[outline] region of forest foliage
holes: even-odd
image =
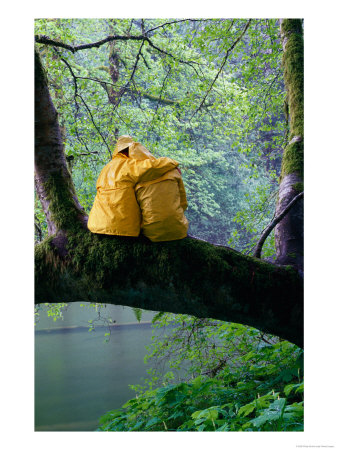
[[[62,130],[66,155],[80,202],[88,214],[94,201],[96,180],[101,169],[110,160],[113,146],[118,136],[128,134],[143,144],[156,156],[169,156],[180,163],[189,205],[186,215],[190,223],[189,234],[210,242],[229,246],[250,255],[263,230],[273,217],[278,189],[282,153],[288,131],[279,26],[277,19],[186,19],[38,19],[35,24],[35,34],[73,45],[96,42],[109,35],[130,36],[146,35],[152,42],[136,40],[115,40],[98,47],[72,52],[61,47],[40,45],[39,49]],[[137,396],[129,401],[119,410],[109,412],[101,418],[100,431],[178,430],[183,431],[302,431],[303,392],[302,350],[288,342],[246,326],[187,316],[159,313],[154,318],[154,328],[163,330],[162,336],[155,334],[146,359],[153,362],[144,386],[134,386]],[[36,197],[36,240],[41,241],[46,235],[47,228],[40,203]],[[272,233],[263,247],[263,258],[274,259],[274,239]],[[141,312],[134,311],[138,319]]]
[[[147,34],[157,47],[164,50],[165,54],[137,41],[118,41],[96,48],[72,53],[61,48],[39,46],[54,102],[59,114],[64,137],[66,152],[81,205],[89,212],[95,195],[95,183],[100,170],[110,160],[112,147],[118,135],[129,134],[142,143],[156,156],[169,156],[179,161],[189,200],[187,215],[190,222],[190,234],[215,243],[228,244],[237,249],[250,251],[261,232],[272,217],[278,188],[277,179],[280,167],[282,149],[287,129],[283,110],[284,90],[281,62],[282,53],[276,20],[253,20],[245,34],[225,60],[226,51],[242,33],[247,20],[210,20],[180,21],[161,27],[165,20],[54,20],[36,20],[36,33],[74,45],[81,43],[94,42],[108,35],[140,35],[143,29],[159,28]],[[271,237],[264,249],[266,257],[274,253]],[[40,227],[45,231],[44,218],[40,209],[37,215]],[[134,75],[135,62],[142,46]],[[118,97],[117,105],[114,96]]]

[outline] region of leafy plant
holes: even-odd
[[[205,321],[187,316],[178,316],[160,313],[153,319],[157,328],[167,328],[166,333],[154,335],[152,351],[145,359],[149,361],[166,358],[170,371],[163,375],[164,365],[160,364],[149,370],[150,379],[146,380],[146,386],[132,386],[138,395],[129,401],[119,410],[109,412],[100,419],[99,431],[301,431],[303,426],[303,410],[302,351],[294,345],[269,336],[263,336],[258,330],[240,325],[218,322],[216,327],[214,321]],[[185,366],[185,370],[176,370]],[[210,375],[201,374],[206,372]]]

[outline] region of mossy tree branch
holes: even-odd
[[[253,326],[265,332],[277,335],[301,346],[303,341],[302,328],[302,282],[296,270],[290,267],[281,267],[245,256],[231,249],[188,238],[178,241],[158,243],[152,243],[144,238],[123,238],[115,236],[96,235],[84,230],[68,235],[67,257],[60,257],[56,244],[48,240],[36,246],[36,303],[45,302],[56,303],[62,301],[85,301],[118,304],[158,311],[165,311],[224,320]]]

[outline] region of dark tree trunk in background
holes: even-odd
[[[287,93],[287,102],[289,114],[289,141],[284,151],[281,172],[279,194],[276,209],[276,215],[280,214],[295,196],[304,190],[303,183],[303,142],[304,138],[303,121],[304,108],[303,91],[303,35],[301,19],[282,19],[281,24],[281,37],[283,48],[283,58],[284,76]],[[303,270],[303,199],[295,205],[281,222],[275,227],[275,236],[277,259],[278,264],[290,264]]]
[[[145,238],[129,238],[91,234],[86,227],[86,217],[77,199],[71,176],[67,168],[56,111],[50,97],[45,75],[37,53],[35,74],[36,92],[36,181],[37,191],[46,215],[50,237],[35,247],[35,303],[47,302],[51,303],[81,301],[89,301],[125,305],[157,311],[166,311],[241,323],[281,337],[301,346],[303,345],[303,305],[302,280],[297,270],[264,262],[256,258],[245,256],[234,250],[189,238],[174,242],[152,243]],[[279,234],[281,248],[284,234]],[[284,191],[281,184],[280,202]]]
[[[263,145],[262,150],[263,154],[263,158],[265,161],[267,171],[275,170],[278,174],[282,158],[280,152],[276,153],[274,142],[274,137],[278,135],[275,130],[276,123],[278,118],[276,116],[272,116],[270,124],[270,119],[269,117],[264,118],[262,122],[266,125],[270,125],[270,130],[266,131],[260,131],[260,141]],[[274,152],[272,159],[272,152]]]
[[[109,44],[109,74],[113,85],[109,85],[108,92],[109,101],[114,107],[118,104],[120,96],[120,89],[115,86],[119,79],[119,58],[118,53],[116,47],[116,43],[112,40]],[[109,26],[110,34],[114,36],[115,32],[114,27],[115,23],[113,19],[109,20]],[[118,136],[115,136],[117,140]]]

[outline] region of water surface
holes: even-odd
[[[95,321],[95,331],[89,332],[89,320],[96,320],[98,315],[94,308],[81,308],[79,303],[70,304],[64,315],[64,320],[53,321],[45,316],[45,312],[41,313],[36,327],[35,348],[35,431],[93,431],[98,425],[98,418],[110,409],[119,408],[135,394],[127,385],[141,383],[147,368],[143,361],[146,352],[145,346],[150,344],[152,332],[150,322],[155,313],[145,311],[139,324],[131,308],[113,305],[108,305],[100,314],[104,317],[111,317],[114,322],[110,329],[111,334],[107,343],[105,335],[109,330],[103,321]]]

